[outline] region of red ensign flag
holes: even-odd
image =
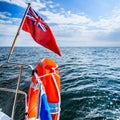
[[[60,56],[61,56],[61,54],[59,48],[53,35],[52,32],[49,27],[39,15],[30,7],[29,8],[25,17],[24,22],[22,26],[22,30],[23,30],[30,33],[32,37],[37,43],[54,52]]]

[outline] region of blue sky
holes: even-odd
[[[26,8],[27,8],[27,3],[30,2],[32,7],[48,24],[51,28],[58,44],[60,46],[119,46],[120,48],[120,0],[35,0],[29,1],[31,0],[0,0],[0,46],[11,46],[12,43],[23,16]],[[34,41],[29,34],[21,30],[19,37],[17,40],[16,46],[38,46],[36,42],[34,42]]]

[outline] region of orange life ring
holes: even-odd
[[[47,97],[47,100],[50,107],[50,111],[52,118],[52,120],[58,120],[60,115],[59,116],[60,112],[60,101],[61,103],[60,94],[60,77],[57,64],[52,60],[47,58],[44,59],[36,65],[35,71],[37,71],[37,74],[44,87]],[[31,81],[30,87],[28,93],[28,98],[27,102],[28,108],[27,114],[28,112],[28,120],[33,119],[31,118],[36,119],[38,116],[39,99],[40,88],[39,90],[38,83],[35,76],[33,74]]]

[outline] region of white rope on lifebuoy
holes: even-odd
[[[48,73],[37,77],[40,78],[41,78],[54,74],[58,77],[60,78],[61,77],[57,74],[56,74],[55,70],[59,67],[57,66],[55,67],[50,68],[54,71],[52,73]]]
[[[52,77],[55,85],[58,93],[58,97],[60,102],[58,103],[59,107],[58,105],[59,109],[58,114],[58,119],[56,120],[59,120],[60,114],[61,107],[60,109],[61,101],[60,92],[55,78],[53,73],[52,76]],[[53,112],[53,114],[54,114],[54,113]]]

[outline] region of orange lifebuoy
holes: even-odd
[[[40,61],[37,65],[35,69],[37,72],[37,74],[44,87],[47,98],[48,103],[50,107],[51,117],[52,115],[52,120],[58,120],[60,111],[60,104],[61,100],[60,99],[60,77],[57,64],[52,60],[47,58],[43,59],[41,62]],[[37,118],[38,114],[39,100],[39,96],[40,90],[38,86],[38,83],[34,75],[33,74],[30,87],[28,93],[28,102],[27,100],[28,106],[28,119],[35,118],[33,119]]]

